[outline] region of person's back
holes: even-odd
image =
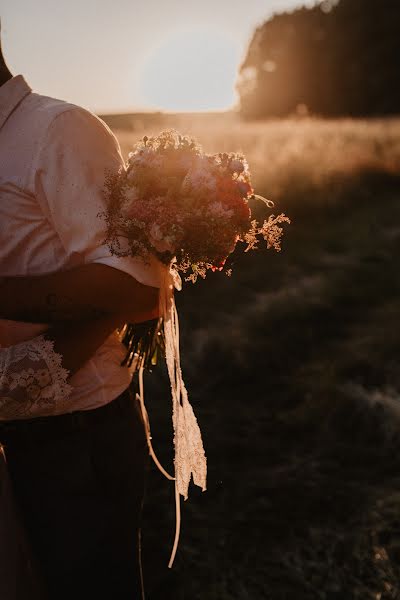
[[[109,264],[134,275],[137,280],[148,285],[157,285],[156,264],[150,270],[138,261],[114,259],[102,244],[105,233],[105,224],[98,215],[104,208],[102,193],[106,172],[117,171],[123,164],[117,140],[105,124],[93,114],[75,105],[31,92],[22,76],[16,76],[0,87],[0,192],[2,200],[0,207],[0,277],[34,275],[67,269],[90,262]],[[74,390],[68,405],[68,411],[89,409],[105,404],[117,396],[130,384],[129,370],[120,366],[125,350],[114,333],[90,361],[74,376],[72,383]],[[8,333],[10,324],[0,320],[0,343]],[[56,308],[57,298],[50,298],[49,302]],[[56,412],[65,412],[66,407],[59,406]]]
[[[148,452],[144,428],[137,404],[128,388],[131,379],[127,368],[120,366],[125,350],[114,333],[69,381],[73,389],[68,401],[49,404],[36,402],[34,417],[11,419],[0,412],[0,442],[5,446],[8,466],[19,508],[51,598],[64,599],[141,598],[142,590],[138,535]],[[102,243],[105,225],[97,215],[104,207],[102,194],[106,172],[118,170],[123,164],[117,140],[103,122],[82,108],[32,92],[22,76],[1,78],[5,65],[0,51],[0,277],[29,276],[41,281],[45,273],[73,274],[82,265],[96,267],[92,282],[102,275],[123,289],[137,291],[140,284],[157,287],[161,273],[157,260],[146,265],[140,260],[115,258]],[[43,323],[71,318],[66,312],[77,314],[82,309],[82,319],[95,319],[99,311],[112,309],[116,301],[111,290],[109,300],[105,285],[96,299],[88,292],[89,306],[81,306],[75,287],[62,297],[43,287]],[[26,325],[1,320],[0,333],[8,344],[26,335]],[[31,328],[31,336],[36,335],[39,325]],[[152,293],[143,294],[143,299],[155,297]]]

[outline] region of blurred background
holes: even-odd
[[[81,104],[101,115],[117,135],[125,157],[136,140],[171,126],[197,137],[207,151],[243,151],[249,162],[256,191],[274,201],[275,210],[289,215],[293,223],[285,228],[282,253],[262,249],[244,254],[239,246],[230,258],[231,278],[217,272],[177,293],[184,378],[202,431],[208,462],[208,490],[203,494],[193,487],[183,509],[182,537],[173,570],[166,569],[174,534],[174,489],[152,465],[149,475],[143,527],[143,560],[148,599],[229,600],[379,600],[400,598],[400,282],[398,273],[400,256],[400,5],[398,0],[332,0],[302,3],[295,0],[146,1],[70,0],[66,2],[5,0],[1,9],[5,54],[14,73],[22,72],[35,90]],[[146,378],[146,395],[155,449],[164,464],[172,469],[172,435],[169,381],[161,363]],[[266,216],[264,205],[251,206],[257,219]]]

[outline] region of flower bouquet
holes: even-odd
[[[205,491],[206,487],[206,461],[200,431],[183,381],[179,356],[179,332],[178,317],[174,300],[174,289],[180,290],[182,286],[181,273],[185,275],[185,280],[195,283],[198,277],[206,278],[207,270],[231,272],[226,266],[226,260],[239,242],[245,242],[244,252],[256,248],[262,238],[268,247],[279,251],[282,232],[281,224],[290,221],[284,214],[270,216],[261,224],[251,218],[249,199],[260,198],[270,209],[274,204],[255,194],[251,184],[248,165],[243,155],[235,153],[206,154],[196,141],[173,130],[169,130],[137,143],[129,155],[126,168],[108,176],[105,189],[107,210],[103,214],[107,223],[106,241],[113,255],[141,257],[145,262],[155,255],[165,267],[165,279],[160,291],[160,319],[141,325],[126,325],[120,334],[127,347],[127,364],[136,363],[139,369],[139,395],[147,429],[150,453],[164,474],[175,481],[177,516],[176,536],[169,567],[175,555],[179,533],[179,496],[187,498],[190,478]],[[160,465],[151,446],[147,414],[143,398],[143,369],[154,363],[156,352],[161,350],[165,355],[172,390],[175,458],[175,477],[171,477]]]

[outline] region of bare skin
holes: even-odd
[[[102,264],[86,264],[71,270],[36,276],[4,278],[0,285],[0,315],[4,318],[24,321],[53,323],[61,321],[73,321],[113,314],[118,314],[127,321],[138,322],[139,315],[157,313],[159,294],[158,288],[143,285],[126,273]]]
[[[45,336],[55,342],[54,349],[63,356],[63,366],[73,374],[90,358],[116,328],[122,326],[125,322],[138,323],[157,318],[159,314],[158,308],[159,294],[158,288],[143,285],[122,271],[100,264],[90,264],[70,270],[40,276],[4,278],[0,286],[0,314],[3,318],[28,321],[49,323],[50,327]]]
[[[63,356],[63,365],[72,375],[82,367],[85,363],[117,328],[121,328],[124,324],[126,320],[121,315],[115,314],[108,314],[103,316],[76,322],[66,322],[52,327],[45,333],[45,337],[54,341],[54,350]],[[131,314],[134,323],[138,323],[159,317],[157,310],[147,312]]]
[[[114,315],[81,322],[71,323],[67,326],[58,326],[51,328],[45,333],[45,337],[54,342],[54,350],[63,356],[62,364],[72,375],[82,367],[105,341],[117,327],[121,325],[121,319]]]

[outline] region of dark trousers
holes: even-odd
[[[0,425],[0,440],[3,444],[16,499],[34,555],[37,560],[50,600],[142,600],[140,557],[140,518],[144,492],[145,476],[148,464],[148,452],[143,424],[137,403],[132,394],[127,391],[107,406],[93,410]]]

